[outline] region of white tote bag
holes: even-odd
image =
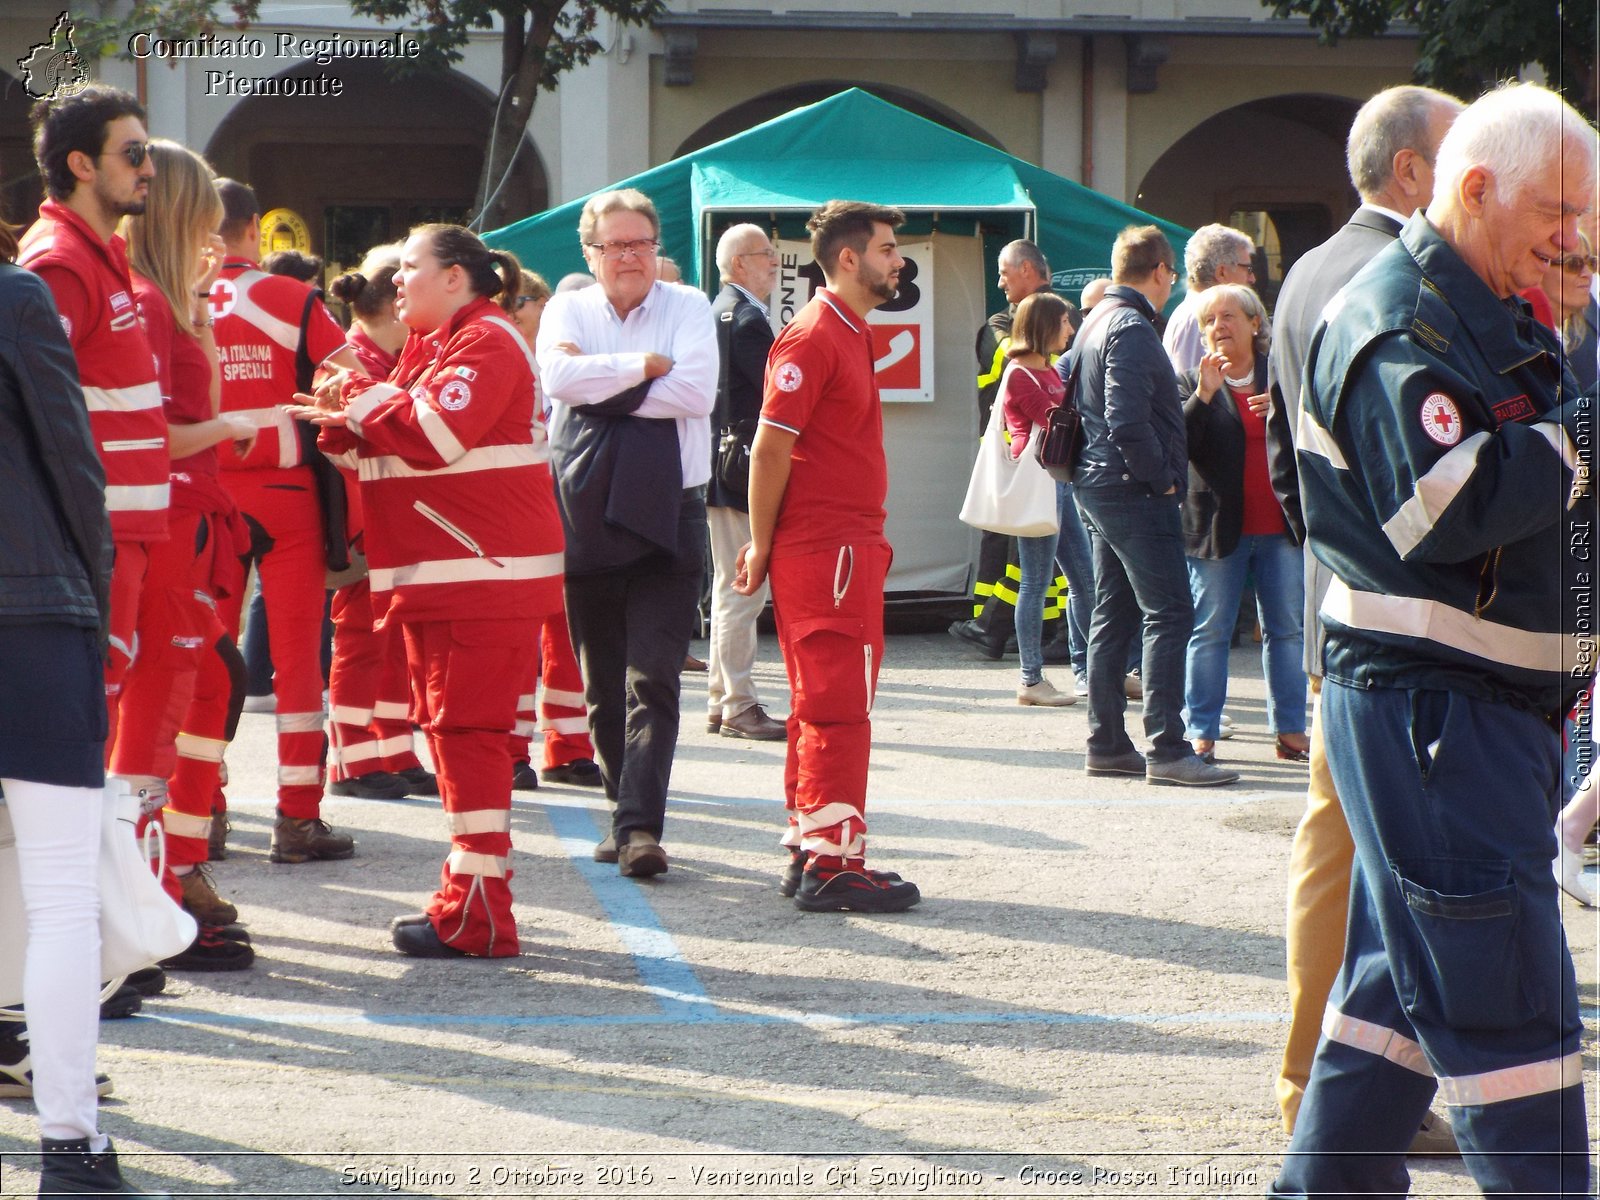
[[[1006,438],[1001,399],[1006,389],[1004,375],[982,439],[959,517],[960,521],[986,531],[1021,537],[1038,537],[1059,532],[1057,485],[1030,452],[1014,460]],[[1036,426],[1032,438],[1042,437],[1042,431]],[[1016,367],[1010,363],[1006,369],[1006,376]]]
[[[162,887],[134,830],[139,817],[139,797],[130,794],[125,781],[108,779],[103,803],[99,872],[101,904],[101,980],[113,980],[180,953],[192,943],[198,931],[194,918],[169,897]],[[26,921],[18,868],[15,834],[8,810],[0,803],[0,1005],[21,1003]],[[160,826],[152,825],[146,832],[146,839],[161,839]],[[158,868],[165,859],[164,840],[160,841]]]

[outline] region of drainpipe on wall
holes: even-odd
[[[1093,188],[1093,155],[1094,133],[1093,109],[1094,87],[1094,39],[1092,34],[1085,34],[1081,40],[1081,74],[1082,88],[1081,111],[1082,128],[1081,133],[1081,181],[1084,186]]]

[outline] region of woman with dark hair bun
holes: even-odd
[[[336,795],[376,800],[438,795],[437,781],[415,755],[410,717],[410,692],[404,642],[397,628],[374,629],[369,580],[363,571],[334,591],[330,611],[334,631],[329,680],[330,722],[329,791]],[[367,377],[387,379],[410,332],[397,314],[394,276],[400,265],[402,243],[396,242],[371,248],[358,269],[339,276],[330,285],[331,295],[349,305],[353,319],[346,338]],[[347,533],[352,550],[365,564],[366,542],[355,455],[352,450],[338,462],[346,482]]]
[[[290,410],[324,427],[322,449],[331,454],[357,451],[374,624],[380,629],[396,622],[404,634],[417,718],[429,741],[453,838],[439,886],[424,913],[396,918],[390,929],[397,950],[417,957],[512,956],[519,952],[509,884],[511,743],[518,698],[533,672],[539,621],[562,605],[562,540],[542,423],[536,421],[533,355],[492,298],[519,281],[515,261],[458,226],[426,225],[414,229],[404,245],[397,280],[398,314],[411,333],[387,382],[359,373],[338,372],[319,388],[313,405]]]

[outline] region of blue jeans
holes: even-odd
[[[1014,623],[1021,665],[1021,681],[1024,686],[1036,684],[1042,679],[1043,658],[1042,641],[1043,610],[1057,555],[1058,544],[1062,533],[1017,539],[1020,577],[1014,611]],[[1068,506],[1068,496],[1062,484],[1057,485],[1058,522],[1064,525],[1064,507]],[[1069,577],[1069,587],[1075,592],[1076,586]]]
[[[1125,728],[1124,678],[1134,637],[1143,629],[1144,728],[1151,742],[1148,760],[1161,763],[1187,757],[1194,753],[1183,732],[1184,652],[1192,631],[1193,608],[1184,561],[1179,495],[1156,496],[1143,484],[1128,483],[1076,488],[1076,499],[1091,540],[1096,600],[1091,623],[1088,653],[1089,755],[1108,758],[1135,750]]]
[[[1055,549],[1055,557],[1068,581],[1068,604],[1067,620],[1071,663],[1075,676],[1086,677],[1088,640],[1094,602],[1094,572],[1090,540],[1077,508],[1072,483],[1060,483],[1060,530]]]
[[[1307,685],[1303,661],[1304,568],[1302,551],[1286,534],[1245,536],[1233,552],[1222,559],[1186,559],[1194,606],[1194,630],[1188,644],[1186,666],[1186,702],[1189,738],[1215,742],[1227,689],[1229,651],[1247,575],[1254,572],[1257,611],[1263,634],[1262,663],[1269,690],[1269,723],[1275,733],[1303,733],[1306,728],[1305,714]]]

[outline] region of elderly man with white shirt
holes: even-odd
[[[679,725],[679,682],[702,580],[707,533],[705,499],[711,456],[709,418],[717,388],[718,354],[708,300],[697,290],[658,282],[659,220],[650,199],[638,191],[627,189],[596,194],[585,204],[578,227],[586,261],[599,286],[553,296],[539,329],[537,354],[542,383],[552,404],[551,445],[567,545],[566,602],[572,637],[582,665],[592,735],[607,797],[614,803],[612,834],[596,845],[595,861],[618,863],[622,875],[651,876],[669,868],[662,839],[666,797]]]

